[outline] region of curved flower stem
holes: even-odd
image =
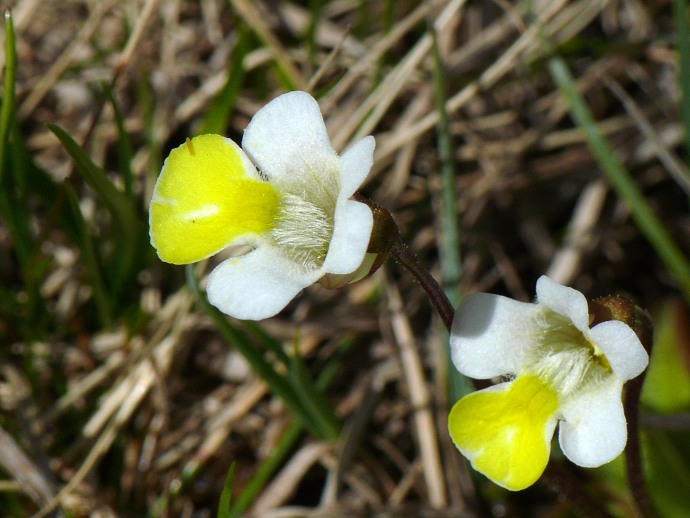
[[[649,518],[657,516],[645,482],[641,453],[639,417],[640,404],[640,398],[646,373],[646,369],[636,378],[628,382],[623,403],[628,425],[628,440],[625,451],[626,469],[629,483],[634,500],[642,516]],[[653,328],[649,314],[635,306],[634,313],[633,329],[637,334],[650,357],[652,352],[653,340]]]
[[[389,211],[358,192],[353,195],[354,199],[369,206],[374,218],[374,225],[368,251],[381,255],[374,265],[372,272],[382,264],[388,256],[392,256],[407,270],[412,274],[426,292],[434,308],[441,318],[446,328],[450,333],[454,312],[454,308],[440,285],[431,275],[427,269],[420,264],[416,256],[403,241],[398,228]]]
[[[633,498],[642,516],[649,518],[656,516],[647,488],[644,476],[641,453],[639,418],[639,404],[645,373],[643,372],[640,376],[629,382],[624,397],[624,407],[628,425],[628,441],[625,451],[626,468],[628,480]]]
[[[627,382],[623,399],[624,410],[628,427],[628,438],[625,450],[626,470],[629,484],[634,501],[641,515],[647,518],[658,516],[654,509],[645,481],[641,455],[639,420],[639,403],[646,372],[644,370],[640,375]],[[651,319],[648,313],[628,299],[620,296],[606,296],[590,301],[589,306],[590,314],[594,317],[593,324],[611,320],[622,321],[631,327],[638,337],[647,353],[651,357],[653,342],[653,327]]]
[[[441,286],[419,262],[416,256],[399,237],[393,244],[391,251],[391,255],[406,269],[412,274],[426,292],[433,306],[439,315],[448,331],[450,332],[454,314],[453,307]]]

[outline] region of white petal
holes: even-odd
[[[541,331],[538,321],[543,312],[539,305],[519,302],[502,296],[480,293],[465,298],[456,311],[452,326],[450,341],[452,362],[460,372],[473,378],[484,379],[506,374],[516,374],[530,358],[532,350],[538,343],[538,337]]]
[[[648,355],[634,331],[627,325],[620,321],[606,321],[595,326],[588,333],[589,339],[599,347],[607,359],[614,373],[619,380],[624,381],[631,379],[639,375],[646,367],[649,360]]]
[[[562,413],[563,420],[559,426],[559,440],[563,453],[574,463],[584,467],[596,467],[606,463],[617,457],[623,450],[627,441],[627,426],[621,400],[622,383],[613,381],[595,390],[584,392],[575,399],[563,406]]]
[[[316,281],[321,274],[316,273],[304,274],[299,272],[294,264],[283,256],[275,249],[264,245],[242,256],[230,258],[218,265],[210,274],[206,288],[209,302],[225,313],[239,319],[259,320],[273,316],[285,307],[302,289]]]
[[[538,279],[536,287],[537,299],[539,304],[545,306],[555,312],[570,319],[578,330],[584,333],[589,330],[589,313],[587,301],[582,293],[572,288],[564,286],[552,280],[546,276],[542,276]]]
[[[366,253],[373,225],[373,216],[370,208],[362,203],[351,200],[339,200],[336,207],[333,232],[327,255],[322,268],[325,273],[340,274],[346,274],[355,271],[361,264]]]
[[[375,139],[371,135],[358,141],[344,152],[341,157],[341,196],[350,197],[360,186],[368,174],[373,164],[373,155],[375,147]]]
[[[334,163],[327,167],[337,167],[337,155],[331,145],[318,104],[310,95],[304,92],[295,91],[281,95],[266,105],[256,113],[245,130],[242,142],[243,150],[259,168],[272,181],[278,180],[301,173],[306,174],[324,166],[322,157],[330,157]],[[311,171],[303,171],[305,164],[313,166]]]

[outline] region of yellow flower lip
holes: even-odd
[[[260,179],[253,166],[246,163],[235,143],[218,135],[201,135],[187,141],[172,151],[166,160],[156,185],[150,208],[150,229],[151,241],[161,259],[172,264],[185,264],[198,261],[216,253],[241,238],[265,233],[273,227],[279,204],[279,196],[272,185]]]
[[[556,423],[555,413],[558,407],[558,394],[535,376],[525,375],[487,390],[470,394],[459,400],[453,407],[449,416],[449,432],[456,446],[471,462],[474,468],[502,487],[513,491],[525,489],[534,483],[542,474],[548,461],[550,450],[550,442]]]

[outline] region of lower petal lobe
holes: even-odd
[[[555,414],[558,407],[558,394],[535,376],[525,375],[507,383],[467,395],[454,404],[449,416],[449,430],[455,445],[471,462],[473,467],[497,484],[510,490],[521,490],[533,484],[543,473],[549,458],[551,438],[556,424]]]
[[[150,209],[150,229],[151,241],[163,261],[175,264],[185,264],[201,260],[219,251],[243,236],[263,234],[274,226],[279,203],[279,195],[271,184],[260,180],[255,171],[248,170],[248,161],[235,144],[219,135],[200,135],[173,150],[166,160],[156,185]]]

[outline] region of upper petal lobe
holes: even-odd
[[[273,181],[292,180],[291,176],[303,174],[318,174],[318,171],[303,171],[304,168],[314,164],[315,160],[323,162],[321,157],[332,156],[335,160],[337,156],[333,149],[317,102],[308,93],[296,91],[284,94],[276,98],[256,113],[245,130],[242,142],[242,148],[257,166]]]
[[[456,311],[450,337],[451,357],[456,368],[462,373],[473,378],[482,379],[518,372],[529,359],[531,351],[535,345],[535,334],[540,332],[538,319],[543,310],[536,304],[519,302],[502,296],[480,293],[465,298]]]

